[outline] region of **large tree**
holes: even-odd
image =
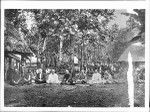
[[[42,63],[42,57],[46,57],[46,64],[53,62],[56,64],[56,61],[62,62],[64,55],[70,56],[76,54],[81,61],[81,68],[84,64],[92,62],[96,60],[105,60],[109,58],[115,61],[120,56],[115,54],[122,54],[120,53],[115,53],[121,51],[115,48],[126,48],[129,44],[125,44],[132,40],[134,36],[132,36],[135,28],[143,29],[145,24],[143,21],[143,17],[145,12],[142,10],[135,10],[138,15],[134,15],[125,13],[124,14],[131,17],[128,22],[128,27],[123,29],[119,29],[117,24],[112,25],[112,27],[108,27],[109,21],[113,18],[115,10],[101,9],[24,9],[22,10],[6,11],[6,17],[12,22],[14,26],[21,36],[20,39],[26,49],[35,54],[40,60]],[[10,14],[12,16],[9,16],[9,12]],[[18,37],[20,36],[15,36]]]
[[[108,22],[112,17],[114,10],[89,10],[91,9],[81,10],[76,9],[74,10],[69,9],[61,10],[56,9],[58,10],[53,9],[55,10],[22,10],[22,13],[20,17],[23,22],[22,22],[21,26],[21,30],[23,33],[26,41],[29,39],[28,44],[32,50],[36,52],[36,55],[38,55],[38,57],[44,53],[48,53],[49,51],[49,55],[52,53],[59,55],[59,59],[61,62],[62,55],[63,53],[67,53],[69,55],[74,54],[75,46],[78,50],[80,54],[78,54],[82,61],[80,62],[84,62],[83,56],[85,55],[84,51],[85,47],[85,42],[89,42],[88,41],[92,42],[92,38],[96,38],[92,36],[91,35],[88,39],[89,32],[98,32],[99,36],[99,38],[103,38],[104,30],[102,30],[103,28]],[[26,19],[25,12],[28,13],[32,13],[33,16],[35,20],[35,25],[30,29],[28,29],[26,24],[25,23]],[[99,18],[102,18],[102,16],[104,20],[100,22]]]

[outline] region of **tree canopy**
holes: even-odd
[[[127,23],[127,27],[123,29],[119,29],[118,24],[114,24],[110,27],[108,27],[109,21],[113,19],[115,10],[105,9],[6,9],[5,12],[5,49],[10,45],[10,49],[19,49],[24,52],[25,51],[32,52],[36,56],[42,60],[42,57],[46,58],[47,61],[54,60],[53,56],[57,62],[59,57],[63,61],[66,56],[70,57],[75,54],[83,64],[92,63],[98,61],[109,60],[107,59],[113,60],[119,58],[119,54],[117,57],[115,53],[120,51],[122,46],[124,49],[126,45],[127,47],[129,42],[124,40],[131,40],[134,38],[131,38],[133,34],[133,29],[138,28],[142,34],[145,30],[145,10],[137,10],[139,9],[134,10],[138,15],[127,13],[122,13],[130,18]],[[120,50],[115,49],[119,47]]]

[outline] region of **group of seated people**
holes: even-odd
[[[45,75],[42,71],[42,69],[38,69],[36,70],[37,78],[35,80],[36,83],[54,83],[69,84],[73,84],[72,76],[70,72],[68,71],[70,70],[65,70],[65,73],[63,73],[63,77],[61,78],[60,79],[60,75],[58,75],[55,71],[55,69],[53,69],[47,68],[45,71]]]
[[[111,74],[107,71],[106,71],[102,74],[101,70],[97,71],[99,70],[95,70],[95,72],[94,72],[91,80],[89,80],[89,83],[104,83],[102,84],[107,83],[112,83],[113,79]]]
[[[52,83],[67,84],[71,84],[73,85],[78,83],[82,84],[89,83],[87,84],[100,83],[112,83],[114,78],[114,76],[112,72],[111,73],[112,67],[113,66],[108,66],[108,64],[103,64],[103,65],[93,68],[83,68],[81,71],[79,66],[74,66],[74,68],[66,69],[58,69],[57,67],[57,71],[53,68],[48,68],[44,69],[40,68],[34,69],[35,68],[31,69],[32,68],[26,69],[23,73],[23,78],[18,78],[20,79],[12,82],[17,85],[20,83],[25,84],[32,84],[37,83],[35,84],[46,83]],[[60,71],[63,70],[63,72]]]
[[[62,72],[64,73],[57,72],[53,69],[48,68],[45,70],[41,69],[43,68],[34,69],[30,69],[30,68],[25,72],[23,74],[23,78],[18,78],[15,80],[13,80],[13,84],[15,85],[22,84],[20,85],[28,84],[32,84],[37,83],[35,84],[45,83],[49,83],[47,84],[54,83],[65,84],[69,84],[73,85],[79,83],[79,84],[83,84],[88,83],[88,84],[99,83],[111,83],[113,79],[113,75],[108,72],[108,70],[102,70],[104,71],[103,73],[101,69],[95,69],[94,71],[89,69],[90,70],[86,70],[82,69],[81,71],[78,69],[73,70],[73,71],[65,69],[66,70]],[[13,73],[16,74],[16,72]],[[14,74],[13,76],[15,76]],[[12,71],[11,72],[12,74]]]
[[[55,69],[53,69],[47,68],[43,74],[43,70],[40,68],[36,70],[36,75],[37,76],[33,75],[34,76],[32,81],[32,83],[50,83],[48,84],[52,83],[67,84],[71,84],[73,85],[78,83],[83,84],[87,83],[91,84],[96,83],[111,83],[113,79],[111,75],[108,71],[106,71],[104,76],[102,76],[102,74],[100,70],[94,69],[96,70],[92,73],[92,77],[91,78],[89,77],[87,72],[84,70],[73,72],[72,73],[68,70],[66,69],[64,73],[62,74],[64,75],[61,75],[55,72]]]

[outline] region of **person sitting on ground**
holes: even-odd
[[[84,71],[85,70],[81,70],[81,74],[80,72],[77,76],[77,78],[76,82],[78,83],[82,83],[83,84],[87,82],[87,77]]]
[[[25,75],[24,73],[24,78],[25,84],[31,84],[31,77],[32,79],[31,74],[31,69],[28,69],[28,71]]]
[[[60,83],[59,78],[58,80],[58,75],[56,74],[54,69],[52,69],[50,74],[48,76],[47,83]]]
[[[36,78],[35,82],[39,84],[41,83],[45,83],[45,77],[44,77],[42,68],[40,68],[36,70]]]
[[[67,71],[66,69],[65,74],[63,78],[64,83],[68,83],[67,82],[70,77],[70,74],[68,70]]]
[[[106,81],[106,83],[112,83],[113,81],[112,75],[107,71],[105,71],[105,77],[104,77]]]
[[[46,70],[46,78],[45,76],[46,80],[46,83],[48,83],[48,78],[50,73],[51,75],[51,70],[52,69],[48,68]]]
[[[69,72],[69,70],[65,70],[65,75],[64,73],[63,79],[61,84],[72,84],[73,83],[71,75]]]
[[[81,77],[82,83],[81,81],[82,84],[87,83],[87,76],[84,70],[82,70],[81,73]]]
[[[49,77],[50,74],[51,76],[52,70],[53,69],[47,68],[46,71],[46,83],[49,83],[50,78]]]
[[[46,74],[47,74],[51,73],[51,69],[49,68],[46,69]]]
[[[103,82],[101,76],[101,75],[96,68],[94,75],[93,73],[92,79],[88,82],[91,84],[98,83],[102,83]]]
[[[16,67],[13,71],[13,68],[10,73],[12,73],[8,75],[12,75],[12,79],[11,77],[12,82],[11,85],[19,85],[19,84],[21,80],[21,76],[20,78],[19,71],[17,69]]]
[[[35,84],[36,75],[35,72],[34,68],[31,72],[31,83],[34,84]]]
[[[106,81],[103,76],[105,75],[102,76],[102,74],[105,74],[102,72],[102,68],[100,67],[99,66],[99,71],[98,71],[100,75],[100,78],[102,78],[98,80],[101,80],[101,83],[104,84],[106,83]]]

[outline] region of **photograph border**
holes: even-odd
[[[145,74],[149,74],[149,67],[150,69],[149,62],[149,53],[150,41],[149,39],[150,35],[149,30],[150,32],[150,16],[149,18],[150,12],[149,8],[150,4],[149,1],[139,1],[137,2],[133,1],[127,2],[129,1],[112,1],[114,2],[108,1],[42,1],[1,1],[2,5],[1,10],[1,77],[1,110],[6,111],[52,111],[104,111],[110,111],[119,112],[123,111],[124,112],[128,111],[137,112],[149,111],[149,75],[145,75],[145,107],[136,107],[132,108],[128,107],[115,107],[111,108],[109,107],[105,108],[97,107],[92,107],[88,108],[80,107],[41,107],[4,107],[4,75],[3,76],[4,72],[4,9],[80,9],[78,8],[85,9],[131,9],[146,9],[146,15],[145,13],[146,18],[145,25],[146,25],[145,38],[145,70],[146,68]]]
[[[90,0],[28,0],[31,1],[92,1]],[[94,1],[111,1],[109,2],[114,1],[137,1],[135,2],[142,1],[147,1],[145,0],[91,0]],[[10,0],[13,1],[21,1],[19,0]],[[1,0],[4,1],[11,1],[9,0]],[[29,1],[27,0],[21,0],[24,1]]]

